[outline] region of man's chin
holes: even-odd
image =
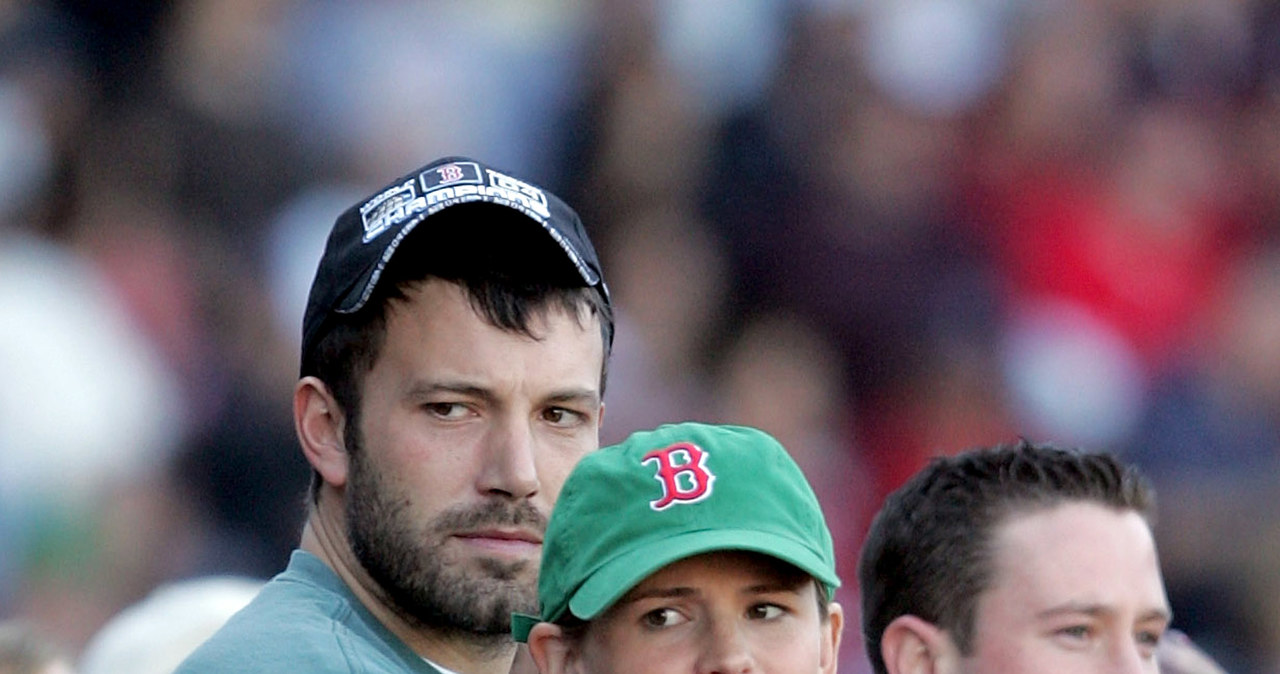
[[[482,573],[469,573],[446,581],[448,596],[436,592],[434,596],[414,598],[418,608],[412,612],[424,626],[480,637],[490,635],[501,637],[503,641],[509,640],[511,612],[536,612],[536,598],[535,581],[525,577],[503,579]]]

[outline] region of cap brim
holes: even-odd
[[[537,219],[520,209],[486,197],[476,196],[466,199],[460,199],[431,212],[418,214],[401,225],[399,230],[385,245],[380,256],[372,260],[361,270],[356,282],[340,296],[335,304],[337,313],[347,314],[356,312],[366,304],[373,292],[384,269],[389,265],[405,238],[428,219],[446,210],[466,205],[486,204],[503,208],[513,219],[526,220],[539,226],[543,231],[558,247],[563,254],[566,270],[571,267],[586,286],[594,287],[600,284],[600,276],[583,261],[582,254],[550,222]]]
[[[756,530],[729,530],[717,529],[691,532],[637,547],[611,560],[594,572],[574,593],[567,606],[571,614],[583,620],[593,619],[646,578],[671,563],[700,554],[719,551],[743,551],[760,553],[791,564],[833,589],[841,584],[830,564],[807,546],[791,538]]]
[[[511,618],[511,633],[514,640],[519,643],[527,643],[529,635],[532,629],[537,623],[541,622],[540,618],[523,613],[513,612]]]

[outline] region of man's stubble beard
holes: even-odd
[[[509,643],[511,612],[537,613],[536,581],[521,577],[535,561],[508,562],[488,557],[451,562],[442,551],[451,533],[502,526],[519,526],[545,531],[545,517],[526,501],[495,498],[478,507],[453,507],[421,526],[412,521],[412,498],[393,487],[368,460],[357,431],[348,438],[350,473],[347,487],[346,516],[347,533],[356,557],[383,592],[393,611],[415,626],[458,635],[473,640],[499,645]]]

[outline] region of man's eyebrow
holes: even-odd
[[[590,388],[574,388],[555,391],[545,397],[545,401],[549,403],[585,403],[591,405],[598,405],[600,401],[600,396],[597,390]]]
[[[457,394],[475,398],[489,399],[494,396],[489,389],[478,385],[457,381],[420,381],[414,383],[409,389],[408,393],[409,397],[422,398],[443,393]]]
[[[496,400],[496,396],[492,390],[482,385],[461,381],[446,381],[422,381],[414,383],[409,389],[408,396],[412,398],[425,398],[433,395],[446,394],[455,394],[488,401]],[[600,402],[600,394],[595,388],[584,387],[582,388],[567,388],[553,391],[544,397],[543,404],[558,404],[577,403],[598,406]]]
[[[1173,617],[1172,609],[1167,608],[1154,608],[1140,615],[1139,622],[1146,622],[1154,620],[1159,620],[1167,623],[1172,623]]]
[[[1105,604],[1069,601],[1046,609],[1036,614],[1036,618],[1043,619],[1064,615],[1079,614],[1094,616],[1112,614],[1116,612],[1115,608]],[[1152,620],[1162,620],[1169,623],[1173,618],[1170,609],[1163,608],[1153,608],[1140,614],[1139,621],[1144,622]]]

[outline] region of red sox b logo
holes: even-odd
[[[448,164],[437,168],[441,184],[459,181],[464,177],[461,167],[455,164]]]
[[[715,475],[705,468],[705,464],[708,454],[692,443],[682,442],[668,447],[652,451],[645,455],[641,463],[657,462],[657,472],[655,477],[663,487],[663,496],[650,503],[652,509],[660,511],[674,504],[699,502],[710,495]]]

